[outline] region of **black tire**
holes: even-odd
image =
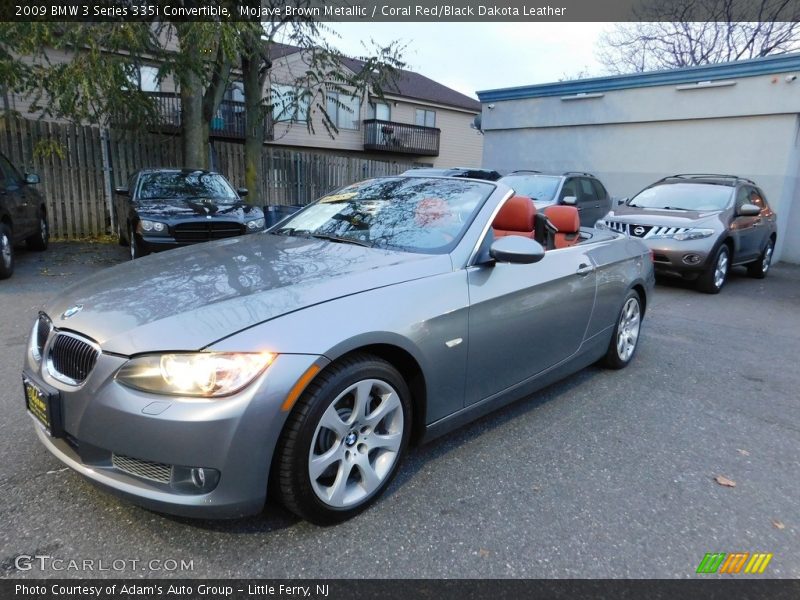
[[[757,260],[747,264],[748,275],[754,278],[761,279],[765,278],[770,268],[772,257],[774,250],[774,239],[770,237],[764,249]]]
[[[396,474],[406,450],[412,425],[410,392],[400,373],[388,362],[368,354],[356,354],[333,363],[318,375],[306,389],[291,412],[278,441],[271,474],[271,488],[286,508],[304,519],[320,525],[329,525],[344,521],[360,513],[379,498]],[[354,418],[352,412],[356,407],[355,392],[351,395],[344,393],[357,384],[376,387],[380,390],[391,388],[396,392],[396,400],[386,393],[379,402],[374,387],[369,387],[366,418]],[[310,471],[313,456],[323,457],[329,454],[333,458],[313,481]],[[337,433],[322,426],[323,417],[329,409],[335,414],[342,431]],[[349,502],[338,505],[334,498],[339,487],[342,499],[351,482],[357,496]],[[397,445],[396,451],[371,444],[392,438]],[[362,466],[365,462],[371,473],[378,478],[371,483],[376,486],[372,490]],[[369,415],[377,413],[381,407],[390,409],[376,421],[369,421]],[[330,481],[330,502],[321,497],[326,486]],[[348,420],[355,419],[352,424],[343,423],[343,416]],[[337,486],[338,481],[344,481],[344,485]]]
[[[122,224],[118,224],[118,241],[119,245],[123,247],[127,247],[129,243],[125,238],[123,234],[123,228]]]
[[[37,226],[37,232],[33,234],[26,239],[26,244],[28,249],[36,251],[43,251],[47,249],[49,242],[49,224],[45,213],[41,212]]]
[[[136,239],[135,235],[135,231],[133,225],[130,225],[128,229],[128,234],[130,253],[129,253],[131,260],[137,259],[147,255],[149,253],[142,249]]]
[[[602,360],[602,364],[608,368],[615,369],[621,369],[630,364],[638,348],[638,341],[640,336],[643,313],[642,306],[642,299],[635,290],[630,290],[622,303],[609,345],[606,354]],[[635,322],[630,318],[635,316]]]
[[[697,289],[702,292],[710,294],[718,294],[724,286],[729,274],[731,262],[731,255],[730,250],[727,244],[722,244],[718,249],[713,259],[709,264],[706,270],[701,273],[696,282]],[[718,269],[721,269],[721,278],[718,274]]]
[[[14,252],[12,232],[10,227],[4,223],[0,223],[0,279],[5,279],[11,277],[14,271]]]

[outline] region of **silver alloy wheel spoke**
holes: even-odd
[[[723,284],[725,280],[727,272],[728,262],[728,257],[727,252],[722,252],[719,257],[716,267],[715,272],[714,283],[717,288],[720,288]]]
[[[313,491],[321,501],[330,506],[344,508],[358,504],[379,490],[391,472],[399,456],[404,430],[404,418],[401,400],[396,390],[386,382],[378,379],[365,379],[348,386],[328,406],[320,418],[309,449],[308,472]]]
[[[618,326],[618,331],[616,343],[617,352],[620,359],[624,361],[628,361],[635,350],[640,329],[640,307],[638,301],[634,298],[629,298],[623,308]]]
[[[0,252],[2,252],[2,257],[4,265],[7,269],[11,265],[12,249],[10,241],[8,237],[4,233],[0,238]]]
[[[40,221],[40,228],[41,238],[43,242],[47,241],[48,236],[47,231],[47,225],[46,221],[43,217]]]
[[[771,241],[766,248],[764,258],[762,262],[762,272],[766,273],[770,266],[771,262],[771,258],[773,251],[773,245]]]

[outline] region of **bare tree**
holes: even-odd
[[[635,13],[639,21],[632,23],[619,23],[601,36],[598,59],[610,72],[615,74],[675,68],[739,60],[789,52],[800,49],[800,4],[795,0],[660,0],[651,0]]]

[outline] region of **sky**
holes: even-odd
[[[348,55],[365,55],[363,43],[373,39],[382,45],[397,40],[406,44],[403,59],[408,68],[472,97],[480,90],[553,82],[584,71],[592,75],[601,75],[605,72],[595,57],[597,38],[610,24],[606,23],[441,23],[349,23],[327,24],[335,31],[326,36],[331,43]]]

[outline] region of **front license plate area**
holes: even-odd
[[[49,435],[53,437],[61,437],[63,433],[61,421],[61,413],[60,396],[58,392],[49,392],[26,377],[23,377],[23,383],[26,407],[29,413],[42,425]]]

